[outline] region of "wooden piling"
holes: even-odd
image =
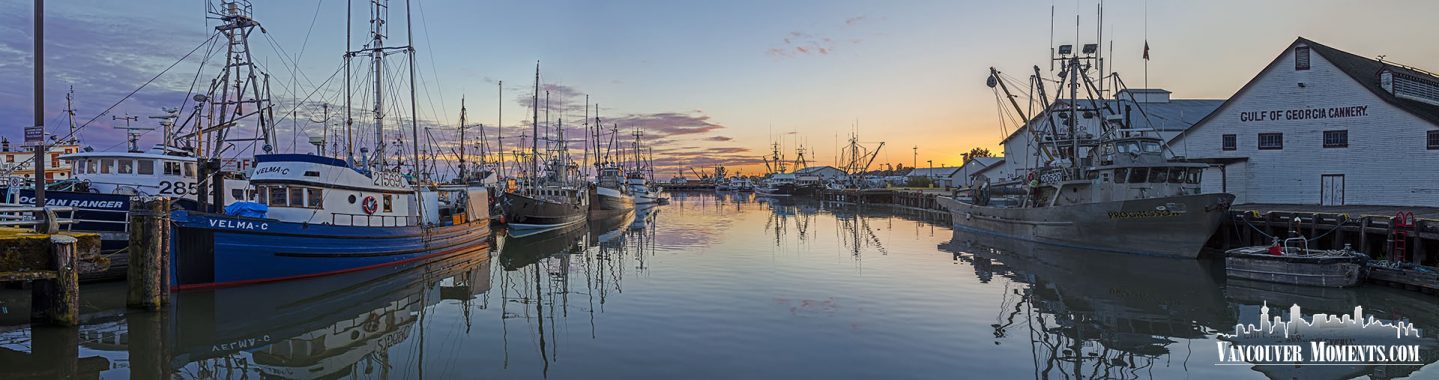
[[[79,321],[78,304],[79,293],[78,274],[78,255],[76,249],[77,238],[63,235],[55,235],[50,238],[51,242],[51,256],[49,270],[54,273],[53,277],[38,279],[32,284],[32,295],[31,299],[32,309],[31,318],[33,323],[61,326],[77,326]]]
[[[1361,218],[1360,226],[1359,249],[1360,252],[1370,252],[1369,237],[1369,229],[1371,221],[1371,217],[1365,216]]]
[[[168,303],[167,257],[168,248],[165,244],[168,239],[168,227],[165,222],[169,201],[163,197],[153,200],[141,202],[133,202],[130,217],[131,232],[128,250],[129,255],[127,307],[152,311],[158,311],[163,304]]]

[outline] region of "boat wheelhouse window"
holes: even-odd
[[[163,163],[163,174],[166,175],[181,176],[181,162],[165,161]]]
[[[1162,151],[1161,144],[1158,142],[1150,141],[1146,141],[1142,143],[1142,151],[1145,153],[1157,153]]]
[[[289,206],[294,207],[304,207],[304,199],[305,189],[301,187],[288,187],[289,195],[289,199],[290,203]]]
[[[1203,170],[1202,168],[1189,168],[1187,176],[1185,182],[1189,184],[1199,184],[1201,181]]]
[[[183,168],[184,166],[184,171],[183,176],[188,177],[196,177],[196,163],[192,162],[185,162]]]
[[[313,208],[323,208],[323,189],[315,188],[305,188],[306,196],[306,207]]]
[[[392,203],[392,194],[384,194],[383,197],[382,207],[384,212],[388,213],[393,212]]]
[[[1114,183],[1126,183],[1128,174],[1129,168],[1118,168],[1114,170]]]
[[[244,200],[245,198],[243,189],[232,189],[231,192],[232,198],[235,200]]]
[[[76,167],[75,168],[75,173],[84,173],[88,165],[86,160],[76,160],[75,163]]]
[[[1148,182],[1153,183],[1165,183],[1167,178],[1168,172],[1167,168],[1151,168],[1149,174],[1148,178]]]
[[[254,195],[254,199],[259,202],[264,203],[268,202],[268,196],[269,194],[267,186],[256,186]]]
[[[142,159],[137,161],[136,174],[147,175],[154,175],[154,160]]]
[[[102,159],[98,162],[100,162],[99,173],[102,174],[109,174],[112,172],[113,160],[111,159]]]
[[[133,174],[134,170],[134,160],[126,159],[117,160],[118,166],[117,170],[117,174]]]
[[[1148,174],[1148,168],[1138,167],[1140,168],[1131,168],[1128,182],[1133,183],[1144,183]]]
[[[287,199],[287,193],[283,186],[269,186],[268,191],[270,196],[269,199],[269,206],[285,206],[288,204]]]
[[[1119,153],[1138,153],[1138,143],[1130,142],[1117,143],[1117,149]]]
[[[1171,168],[1169,174],[1168,182],[1177,184],[1179,183],[1183,183],[1185,179],[1187,170],[1184,168]]]

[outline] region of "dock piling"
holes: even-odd
[[[79,321],[78,304],[79,293],[78,274],[78,254],[76,250],[77,239],[71,236],[55,235],[50,238],[52,256],[49,265],[54,277],[37,279],[32,283],[32,323],[60,326],[77,326]]]
[[[169,229],[166,221],[168,213],[168,198],[157,198],[152,200],[133,203],[130,215],[131,231],[128,250],[130,257],[127,279],[128,283],[127,307],[151,311],[158,311],[162,305],[168,303],[169,292],[167,275],[168,257],[168,239]]]

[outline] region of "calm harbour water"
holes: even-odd
[[[178,294],[164,314],[125,311],[123,283],[87,284],[82,295],[84,325],[76,329],[28,328],[28,291],[0,290],[0,378],[51,377],[55,368],[74,368],[83,376],[110,378],[536,378],[569,379],[697,378],[1268,378],[1437,377],[1437,366],[1349,367],[1218,366],[1215,334],[1256,318],[1260,305],[1302,304],[1307,312],[1345,313],[1361,303],[1371,316],[1412,321],[1431,338],[1439,328],[1439,303],[1433,296],[1384,288],[1318,289],[1226,282],[1216,262],[1103,256],[984,239],[952,232],[948,226],[882,208],[724,195],[680,193],[669,204],[631,218],[523,238],[498,237],[492,247],[409,270],[379,270],[305,281]]]

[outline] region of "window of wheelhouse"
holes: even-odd
[[[304,207],[304,198],[305,188],[301,187],[288,187],[289,197],[290,204],[287,206],[294,207]]]
[[[120,159],[116,161],[118,165],[117,170],[117,174],[133,174],[134,170],[134,160],[128,159]]]
[[[384,194],[383,197],[382,208],[383,212],[388,213],[393,212],[392,203],[392,194]]]
[[[137,161],[136,174],[145,175],[154,175],[154,161],[147,159],[141,159]]]
[[[1148,182],[1153,183],[1165,183],[1168,175],[1168,170],[1165,168],[1151,168],[1148,178]]]
[[[1128,174],[1129,168],[1114,168],[1114,174],[1113,178],[1115,183],[1126,183]]]
[[[188,177],[196,177],[196,163],[192,162],[185,162],[183,167],[184,169],[183,176]]]
[[[1189,184],[1198,184],[1201,182],[1203,170],[1205,170],[1201,168],[1190,168],[1186,177],[1185,182]]]
[[[89,165],[87,160],[75,160],[74,162],[76,166],[74,173],[85,173]]]
[[[1176,184],[1183,183],[1186,177],[1187,169],[1185,168],[1170,168],[1168,182]]]
[[[323,189],[315,188],[305,188],[306,198],[306,207],[313,208],[323,208]]]
[[[1133,183],[1144,183],[1148,174],[1148,168],[1138,167],[1140,168],[1130,168],[1130,173],[1129,177],[1128,182]]]
[[[182,175],[181,166],[182,166],[181,162],[169,161],[163,161],[163,175],[178,176]]]
[[[287,195],[288,193],[283,186],[269,186],[261,188],[265,188],[269,195],[268,200],[270,206],[288,206]]]

